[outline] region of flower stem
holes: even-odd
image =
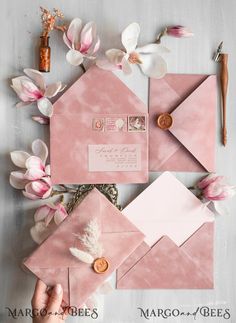
[[[73,189],[68,189],[66,190],[53,190],[51,196],[61,195],[64,194],[69,193],[73,193],[73,194],[77,191]]]
[[[161,38],[166,35],[167,28],[166,28],[160,33],[159,34],[157,38],[156,43],[159,44],[161,43]]]
[[[86,71],[84,64],[82,64],[84,63],[80,64],[80,66],[83,71],[84,74]]]

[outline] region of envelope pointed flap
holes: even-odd
[[[134,252],[126,259],[118,269],[117,272],[117,280],[119,280],[137,263],[138,263],[143,256],[150,251],[150,247],[144,242],[142,242],[142,244],[136,248]]]
[[[169,130],[188,150],[202,165],[207,171],[213,171],[215,167],[215,159],[208,156],[214,156],[216,123],[215,117],[216,103],[216,75],[211,75],[176,108],[172,113],[173,121],[173,125]]]
[[[187,253],[191,258],[201,269],[213,283],[213,270],[214,256],[213,258],[214,252],[214,223],[205,223],[181,246],[181,250]]]
[[[154,245],[159,239],[166,235],[170,238],[179,246],[185,242],[200,226],[206,222],[210,222],[214,221],[214,215],[207,207],[178,180],[170,172],[165,172],[123,210],[123,214],[131,221],[146,235],[144,241],[150,246]]]
[[[175,93],[179,95],[179,99],[182,101],[188,96],[204,81],[205,81],[208,76],[204,74],[167,74],[163,79],[175,92]]]
[[[150,82],[149,108],[150,132],[149,140],[150,158],[150,170],[158,170],[177,152],[181,149],[182,145],[169,131],[164,131],[157,127],[156,121],[158,116],[163,113],[170,113],[187,97],[206,79],[207,75],[181,74],[167,74],[163,79],[151,79]]]
[[[149,252],[136,263],[117,283],[117,288],[141,288],[145,289],[152,288],[212,288],[212,283],[208,279],[205,274],[197,264],[188,257],[172,240],[165,236],[152,247]]]
[[[126,218],[113,204],[108,201],[106,197],[102,194],[96,194],[99,192],[95,189],[91,193],[91,197],[92,199],[92,194],[97,195],[98,195],[98,199],[99,201],[97,207],[99,207],[99,212],[102,218],[102,232],[105,233],[124,233],[122,232],[129,233],[136,233],[140,234],[140,232],[135,225]]]
[[[54,115],[59,114],[79,114],[91,112],[99,114],[100,113],[108,114],[117,112],[126,114],[141,113],[145,113],[147,110],[146,106],[120,79],[111,72],[103,70],[95,66],[93,66],[84,74],[54,103]],[[52,121],[53,123],[53,116]]]

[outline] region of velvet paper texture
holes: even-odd
[[[148,181],[148,121],[147,108],[141,100],[132,92],[112,72],[103,70],[93,66],[68,89],[54,104],[54,113],[50,121],[50,144],[51,174],[53,184],[89,184],[118,183],[143,183]]]
[[[165,172],[142,193],[123,210],[123,214],[139,228],[146,236],[143,242],[121,266],[117,272],[117,289],[210,289],[214,287],[213,260],[214,230],[214,214],[195,196],[179,181],[171,173]]]
[[[83,200],[70,216],[67,217],[51,236],[40,245],[23,264],[35,275],[50,286],[60,283],[63,288],[63,299],[66,305],[79,307],[83,305],[86,301],[106,280],[137,247],[143,241],[144,236],[127,218],[123,216],[119,210],[110,203],[104,195],[100,193],[97,189],[93,189]],[[76,247],[80,249],[84,248],[80,241],[74,234],[82,234],[86,225],[93,219],[97,219],[101,227],[101,241],[104,250],[103,255],[109,262],[109,267],[108,271],[102,274],[96,273],[89,264],[84,263],[71,255],[69,248]]]
[[[216,79],[216,75],[200,75],[168,74],[162,79],[150,79],[149,106],[149,117],[150,121],[149,138],[149,171],[155,171],[209,172],[215,172],[215,155],[216,133],[216,100],[217,96]],[[168,130],[159,129],[156,121],[158,116],[163,113],[170,113],[174,122]]]

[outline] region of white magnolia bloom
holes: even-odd
[[[164,54],[170,52],[167,48],[159,44],[152,43],[141,47],[137,47],[140,31],[140,27],[138,23],[131,23],[122,33],[121,40],[125,50],[115,49],[110,49],[106,51],[106,58],[97,60],[97,65],[101,68],[108,70],[120,69],[126,74],[132,73],[132,65],[137,64],[141,69],[143,73],[149,77],[158,78],[162,78],[167,72],[167,64],[165,60],[159,54]]]
[[[89,22],[83,26],[81,19],[76,18],[71,21],[68,30],[64,33],[63,38],[65,43],[69,49],[66,56],[67,61],[72,65],[77,66],[83,63],[84,58],[89,59],[95,59],[95,55],[99,48],[100,44],[100,40],[97,34],[97,30],[95,22]]]

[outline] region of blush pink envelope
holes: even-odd
[[[213,288],[213,261],[214,217],[213,213],[194,195],[178,180],[170,172],[165,172],[121,212],[140,229],[146,236],[143,243],[126,260],[117,271],[117,289],[209,289]]]
[[[67,305],[80,307],[84,304],[91,294],[95,292],[98,287],[102,285],[105,281],[138,246],[143,241],[144,235],[126,218],[121,213],[114,205],[110,203],[106,197],[96,189],[93,189],[83,200],[75,210],[62,223],[51,236],[42,243],[24,263],[27,268],[49,286],[59,283],[63,286],[63,300]],[[83,248],[75,234],[82,234],[85,226],[95,217],[100,224],[102,233],[100,240],[104,250],[103,255],[108,261],[110,265],[108,271],[102,274],[97,274],[89,265],[82,262],[70,254],[69,248],[74,247]]]
[[[68,89],[54,104],[54,113],[50,122],[50,143],[51,175],[53,184],[92,184],[115,183],[143,183],[148,181],[148,121],[147,106],[112,73],[93,66]]]
[[[216,75],[192,75],[168,74],[162,79],[150,79],[149,107],[150,126],[149,139],[149,171],[164,171],[211,172],[215,171],[215,153],[216,131]],[[170,113],[173,119],[173,123],[169,130],[163,130],[157,127],[156,121],[158,116],[163,113]]]

